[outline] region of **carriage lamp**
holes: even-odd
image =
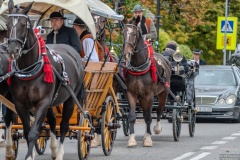
[[[226,104],[231,105],[229,104],[233,104],[236,100],[237,96],[236,98],[236,95],[231,95],[227,97],[226,100]]]
[[[110,52],[112,54],[116,56],[117,58],[117,55],[115,51],[113,46],[112,45]]]

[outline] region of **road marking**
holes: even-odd
[[[219,146],[205,146],[199,149],[209,149],[209,150],[217,148]]]
[[[240,136],[240,133],[235,133],[230,136]]]
[[[211,144],[225,144],[229,141],[216,141]]]
[[[238,137],[225,137],[221,139],[228,140],[233,140],[237,138]]]
[[[194,157],[191,159],[189,160],[197,160],[201,159],[210,154],[210,152],[204,152],[198,155],[199,156]]]
[[[196,152],[189,152],[187,153],[186,153],[172,160],[181,160],[190,156]]]

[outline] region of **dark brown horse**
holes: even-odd
[[[6,49],[5,45],[0,45],[0,94],[10,101],[13,102],[12,96],[10,92],[9,87],[7,83],[7,81],[5,77],[8,72],[9,62],[9,57],[6,55],[7,51],[7,47]],[[12,146],[13,142],[12,143],[11,126],[12,124],[16,123],[17,119],[17,115],[10,109],[7,106],[6,108],[6,112],[4,117],[4,121],[6,126],[5,145],[6,151],[6,159],[12,159],[16,158],[15,154],[13,154]],[[11,155],[8,154],[10,153]]]
[[[151,75],[151,70],[147,71],[149,68],[149,62],[151,62],[148,55],[148,47],[145,43],[141,34],[140,29],[138,26],[140,19],[139,16],[136,21],[132,21],[131,24],[126,24],[123,32],[124,38],[124,42],[123,53],[125,57],[126,69],[126,79],[125,79],[127,87],[127,97],[129,104],[130,110],[129,115],[130,131],[130,135],[128,143],[128,147],[136,146],[137,144],[135,139],[134,124],[136,120],[135,110],[136,106],[136,101],[139,100],[139,103],[143,111],[143,114],[146,125],[146,133],[145,133],[143,146],[152,146],[151,134],[151,130],[150,126],[152,121],[151,113],[154,100],[154,96],[157,95],[159,103],[157,110],[157,123],[154,127],[155,134],[159,134],[162,130],[160,124],[160,118],[168,96],[168,91],[165,84],[169,84],[170,82],[171,65],[169,61],[160,54],[155,52],[154,57],[155,62],[152,62],[156,64],[158,78],[159,82],[154,82]],[[133,75],[128,72],[135,72],[133,73],[140,72],[140,71],[146,74],[137,75]]]
[[[14,8],[13,0],[10,0],[8,4],[9,10],[9,16],[7,24],[8,28],[8,53],[10,58],[15,62],[12,68],[15,68],[17,74],[11,77],[11,91],[17,112],[22,122],[24,130],[24,135],[27,141],[28,149],[25,159],[30,160],[34,159],[34,155],[33,148],[38,138],[41,131],[41,127],[46,115],[50,125],[51,133],[50,131],[51,142],[50,146],[52,151],[52,159],[62,160],[64,152],[63,144],[65,136],[69,129],[69,120],[72,115],[74,107],[74,100],[73,96],[78,95],[79,100],[83,99],[85,96],[84,82],[83,84],[84,72],[82,62],[79,54],[70,46],[61,44],[57,45],[48,45],[56,54],[55,56],[51,56],[52,52],[46,50],[48,56],[43,58],[44,55],[39,54],[40,47],[39,49],[38,39],[34,33],[34,31],[31,27],[31,23],[27,14],[31,8],[32,3],[23,9],[19,8]],[[51,112],[52,110],[48,107],[60,105],[63,102],[63,108],[62,119],[60,125],[60,143],[57,151],[55,125],[56,127],[56,119]],[[30,117],[29,112],[33,110],[35,113],[35,120],[32,126],[30,126]],[[45,69],[50,71],[50,77],[46,77]],[[70,94],[67,88],[71,88],[74,94]],[[45,77],[50,79],[51,80],[46,82]],[[47,58],[51,61],[49,65]],[[51,71],[52,66],[53,72]]]

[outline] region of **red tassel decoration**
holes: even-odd
[[[148,53],[151,60],[151,64],[150,68],[153,81],[156,82],[157,82],[156,66],[156,63],[154,59],[154,52],[153,47],[150,43],[150,41],[146,40],[145,43],[148,47]]]

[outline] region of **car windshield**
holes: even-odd
[[[224,86],[231,86],[236,85],[236,81],[234,76],[232,70],[200,70],[198,76],[196,76],[195,83],[197,85],[207,85]]]

